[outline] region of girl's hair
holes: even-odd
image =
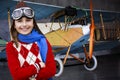
[[[18,46],[18,33],[16,29],[15,28],[15,20],[13,20],[12,25],[10,29],[11,36],[12,38],[12,40],[15,44],[17,48]],[[39,34],[43,34],[40,30],[34,18],[33,19],[33,23],[34,27],[33,28],[37,31],[38,31]]]

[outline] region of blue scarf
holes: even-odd
[[[46,60],[47,51],[48,49],[46,39],[44,35],[43,37],[43,35],[38,33],[37,31],[33,30],[32,31],[30,34],[26,35],[20,34],[18,35],[18,39],[22,42],[28,43],[32,43],[37,42],[38,43],[39,51],[40,49],[40,54],[44,63]]]

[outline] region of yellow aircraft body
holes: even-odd
[[[65,30],[61,28],[59,23],[52,23],[54,24],[50,23],[38,23],[38,25],[41,30],[45,35],[48,40],[52,46],[69,47],[68,46],[70,45],[80,38],[83,34],[82,28],[81,28],[79,24],[77,27],[67,27],[67,30]],[[62,25],[64,25],[63,22]]]

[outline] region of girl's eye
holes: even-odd
[[[22,21],[21,19],[19,19],[15,21],[19,22],[23,22]]]
[[[26,21],[31,21],[31,19],[26,19]]]

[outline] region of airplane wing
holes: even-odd
[[[44,18],[49,18],[52,14],[65,8],[66,7],[52,5],[40,3],[33,2],[27,1],[24,2],[29,6],[34,9],[35,13],[35,17],[37,20],[46,19]],[[1,1],[0,2],[1,7],[0,8],[1,8],[0,11],[0,20],[6,19],[7,21],[8,15],[7,16],[8,9],[9,7],[10,11],[11,14],[14,9],[18,1],[19,0],[3,0]],[[95,17],[95,22],[99,22],[100,20],[100,13],[102,13],[104,17],[104,21],[109,21],[115,19],[116,17],[120,17],[119,13],[115,12],[106,11],[100,10],[93,10],[94,14],[93,12],[94,19]],[[85,15],[88,15],[90,19],[90,9],[84,9],[72,6],[77,9],[77,17],[81,17]]]

